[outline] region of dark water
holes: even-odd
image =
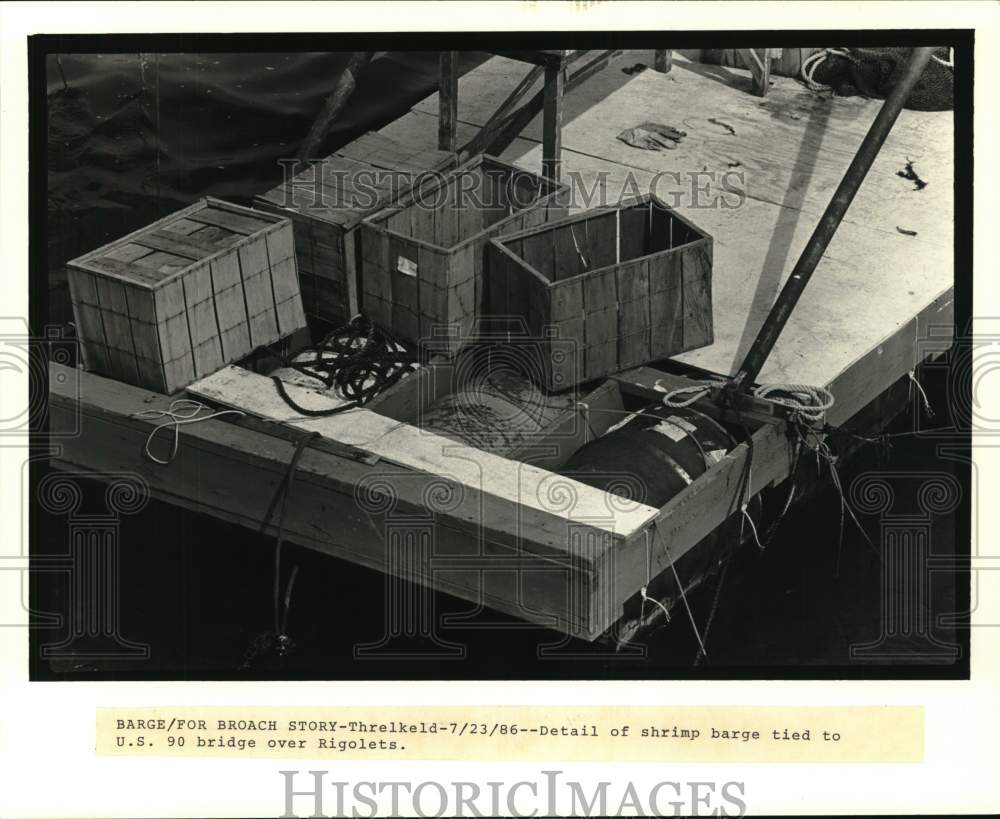
[[[50,275],[53,286],[52,319],[70,321],[69,303],[61,268],[66,261],[208,195],[243,204],[281,181],[280,158],[294,156],[350,55],[330,53],[52,55],[48,59],[48,239]],[[321,147],[327,153],[368,130],[380,128],[437,88],[437,52],[384,52],[363,71],[354,93]],[[464,58],[463,69],[477,64],[483,57],[470,51]]]
[[[285,660],[262,659],[247,672],[238,669],[255,637],[270,627],[274,539],[153,501],[143,513],[122,520],[120,625],[125,638],[150,648],[148,660],[44,660],[34,651],[32,668],[35,678],[126,677],[314,676],[323,678],[658,677],[688,674],[697,646],[683,612],[648,640],[648,658],[634,662],[603,656],[601,648],[575,643],[558,647],[559,635],[488,612],[470,613],[470,604],[435,594],[434,618],[457,614],[465,619],[440,631],[443,643],[462,646],[462,659],[436,644],[407,645],[418,654],[407,659],[357,660],[357,643],[376,644],[384,634],[385,578],[379,573],[288,545],[284,565],[300,567],[288,624],[298,648]],[[279,157],[293,156],[346,60],[345,54],[164,55],[108,54],[50,58],[48,77],[49,107],[48,228],[53,321],[67,321],[71,312],[60,268],[66,261],[208,194],[242,203],[280,181]],[[809,674],[822,667],[851,668],[850,645],[879,638],[881,593],[879,556],[848,523],[837,573],[839,500],[829,486],[789,516],[766,553],[745,549],[728,575],[711,632],[710,663],[694,673]],[[351,102],[324,146],[327,151],[396,117],[436,87],[436,53],[388,53],[367,69]],[[843,472],[844,481],[866,469],[916,470],[951,467],[937,460],[933,443],[903,439],[888,455],[872,447]],[[66,578],[53,574],[36,577],[32,599],[39,611],[66,611]],[[65,553],[69,533],[64,520],[52,518],[34,534],[34,553]],[[956,576],[944,574],[934,579],[932,610],[953,611]],[[931,537],[937,551],[954,550],[954,517],[937,520]],[[714,584],[708,583],[690,599],[697,621],[704,624],[713,604]],[[945,401],[944,377],[940,368],[924,378],[933,403]],[[58,627],[34,631],[35,646],[60,639]],[[93,483],[86,492],[100,503],[103,489]],[[906,431],[912,420],[903,416],[894,429]],[[937,635],[952,642],[953,629]],[[877,541],[878,528],[865,521]]]

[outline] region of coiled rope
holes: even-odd
[[[835,400],[833,395],[827,388],[797,383],[783,384],[762,384],[753,390],[753,397],[792,409],[791,420],[800,419],[813,422],[820,422],[824,420],[827,411],[833,407]]]
[[[843,48],[827,48],[812,54],[803,61],[800,68],[800,75],[810,90],[817,91],[825,90],[826,86],[814,80],[814,75],[819,66],[831,56],[840,56],[853,62],[854,59],[848,50]]]
[[[361,315],[356,315],[348,324],[329,333],[319,344],[306,348],[290,361],[282,361],[283,365],[320,382],[329,390],[348,402],[330,409],[317,410],[301,407],[290,397],[280,377],[271,376],[277,391],[286,404],[300,414],[311,417],[324,417],[362,406],[415,369],[419,359],[389,333]]]

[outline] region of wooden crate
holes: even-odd
[[[365,216],[385,206],[418,175],[437,169],[449,167],[454,163],[454,154],[434,149],[417,150],[377,133],[369,132],[339,149],[335,153],[255,199],[254,207],[292,218],[299,275],[305,311],[310,320],[340,325],[357,313],[359,308],[355,240],[355,230]]]
[[[68,280],[84,363],[87,369],[163,393],[171,393],[266,344],[270,344],[306,326],[297,277],[291,223],[286,219],[208,198],[68,263]]]
[[[713,343],[711,282],[712,274],[712,238],[650,194],[623,206],[585,212],[561,221],[492,239],[488,248],[486,310],[492,316],[512,316],[522,323],[529,338],[542,340],[541,369],[546,387],[556,390]]]
[[[473,323],[481,311],[484,245],[491,237],[545,223],[567,215],[568,187],[490,156],[479,156],[455,171],[425,183],[407,199],[364,220],[360,236],[362,308],[371,319],[400,338],[411,342],[447,335],[452,353],[468,339]]]

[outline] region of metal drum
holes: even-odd
[[[572,455],[561,470],[563,474],[595,487],[628,496],[633,500],[657,507],[662,506],[726,455],[737,443],[722,425],[702,412],[689,408],[672,408],[658,406],[635,413],[600,437],[583,446]]]
[[[616,427],[577,450],[560,470],[562,474],[608,492],[660,508],[702,475],[737,445],[737,441],[719,422],[693,408],[669,408],[661,405],[648,408],[628,417]],[[754,526],[746,526],[741,510],[742,498],[734,495],[730,517],[680,557],[674,568],[689,592],[721,567],[740,543],[759,525],[762,507],[759,495],[750,501],[747,511]],[[649,638],[664,619],[659,605],[647,604],[637,595],[625,603],[622,616],[607,635],[619,649],[633,640]],[[669,610],[678,602],[680,593],[673,572],[664,570],[647,582],[647,594]]]

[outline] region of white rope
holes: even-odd
[[[801,65],[800,70],[801,77],[809,88],[814,91],[819,91],[824,90],[825,86],[815,81],[813,77],[818,67],[830,56],[838,56],[851,59],[850,52],[845,49],[839,48],[829,48],[815,52],[804,60]]]
[[[911,369],[908,374],[911,384],[911,394],[912,392],[912,385],[915,385],[921,396],[925,412],[928,418],[934,418],[934,413],[926,393],[915,374],[915,370]]]
[[[179,447],[179,429],[181,425],[194,423],[228,415],[245,416],[245,412],[238,410],[223,410],[211,412],[207,415],[198,415],[203,410],[211,410],[211,408],[199,401],[184,398],[172,401],[167,409],[148,409],[134,413],[129,417],[153,420],[160,418],[168,418],[165,422],[154,427],[148,435],[144,448],[145,455],[154,462],[163,465],[170,464],[176,455]],[[166,461],[153,455],[150,449],[153,440],[160,429],[173,426],[173,440],[170,453]]]
[[[943,66],[954,69],[954,57],[953,48],[949,47],[949,55],[947,60],[944,59],[935,55],[931,55],[931,59]]]
[[[719,382],[702,382],[702,383],[674,389],[666,393],[661,401],[665,406],[673,408],[683,408],[691,405],[709,394],[712,389],[720,385]],[[678,400],[677,396],[682,396],[688,394],[689,398]]]
[[[830,391],[825,388],[811,385],[794,383],[762,384],[753,390],[753,397],[792,409],[793,420],[797,417],[811,421],[822,421],[826,413],[834,404],[834,397]],[[666,393],[662,400],[663,405],[672,408],[685,408],[708,396],[712,390],[723,386],[723,382],[700,382],[688,386],[676,388]]]
[[[783,384],[763,384],[754,389],[753,394],[756,398],[792,409],[792,420],[799,418],[810,421],[819,422],[823,420],[827,411],[834,405],[834,396],[826,388],[797,383]]]
[[[645,611],[645,604],[647,601],[652,603],[659,607],[663,612],[667,623],[671,621],[669,611],[662,602],[657,599],[647,595],[647,591],[648,585],[652,578],[651,548],[650,539],[646,538],[647,564],[647,580],[640,590],[642,601],[640,612],[640,623]]]
[[[741,511],[745,518],[749,523],[753,533],[754,539],[760,551],[763,552],[765,547],[760,540],[756,527],[751,515],[749,514],[746,503],[744,504]]]
[[[671,619],[668,609],[658,599],[647,596],[647,586],[644,585],[640,590],[642,601],[643,599],[643,607],[647,601],[652,603],[660,608],[664,614],[666,622],[670,623]]]
[[[681,600],[687,613],[692,629],[700,648],[702,655],[707,659],[707,653],[704,642],[698,628],[691,608],[687,599],[686,592],[677,572],[672,555],[667,544],[663,541],[655,522],[651,528],[652,536],[661,539],[663,550],[668,559],[670,569],[680,594]],[[651,563],[650,538],[647,538],[647,579],[651,574]],[[646,586],[641,588],[641,594],[644,601],[648,599],[655,603],[659,602],[646,596]]]

